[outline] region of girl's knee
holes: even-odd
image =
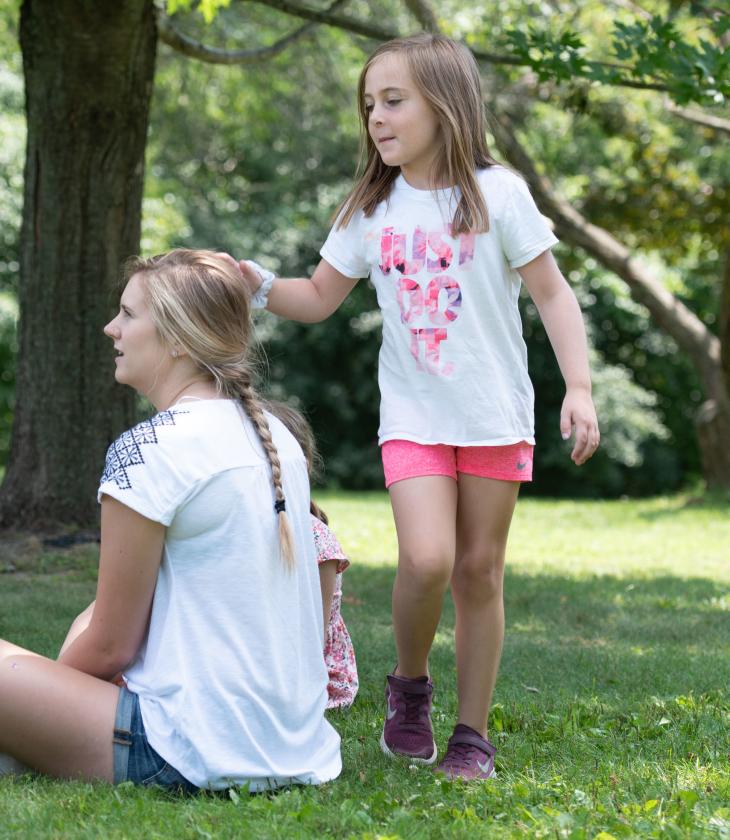
[[[450,579],[454,564],[453,557],[446,551],[423,550],[414,552],[400,550],[398,565],[398,576],[400,581],[416,591],[429,591],[438,590],[445,591]]]
[[[467,552],[459,556],[456,562],[451,580],[452,591],[457,599],[483,602],[502,596],[504,571],[504,550],[500,547],[490,547],[479,551]]]

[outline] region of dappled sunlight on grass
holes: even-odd
[[[730,504],[723,508],[678,504],[673,497],[655,499],[602,502],[598,501],[582,502],[523,499],[518,503],[510,536],[508,563],[530,571],[545,567],[578,576],[583,574],[644,575],[662,572],[680,577],[709,576],[730,583],[730,561],[727,554],[730,541]]]

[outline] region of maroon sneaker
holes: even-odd
[[[427,676],[416,678],[406,678],[388,674],[385,693],[386,703],[386,717],[380,743],[382,751],[389,757],[403,756],[419,764],[432,764],[436,759],[437,753],[430,716],[433,688],[433,684]]]
[[[494,746],[473,729],[463,724],[457,724],[451,737],[448,742],[446,754],[435,770],[451,779],[459,778],[465,780],[484,780],[495,777],[494,761],[496,750]]]

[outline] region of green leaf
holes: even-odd
[[[691,809],[697,802],[700,798],[698,793],[693,790],[679,790],[677,793],[679,800],[689,808]]]

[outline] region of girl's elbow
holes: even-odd
[[[323,322],[333,314],[337,307],[325,304],[321,304],[317,306],[302,312],[296,320],[302,323],[311,324]]]
[[[296,319],[298,322],[306,324],[313,324],[320,323],[325,320],[329,316],[325,315],[310,313],[308,313]]]
[[[125,640],[115,640],[111,642],[98,644],[96,648],[97,672],[101,677],[109,679],[128,668],[137,655],[139,647]]]

